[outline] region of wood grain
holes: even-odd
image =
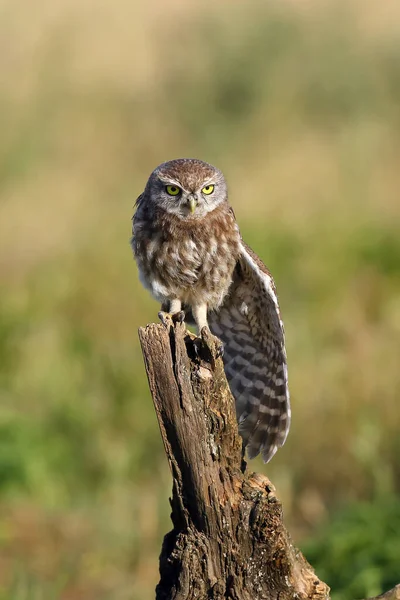
[[[233,399],[225,377],[222,359],[213,361],[209,353],[198,346],[183,324],[165,326],[151,324],[139,331],[149,385],[173,479],[172,514],[173,530],[165,536],[160,559],[160,581],[156,590],[156,600],[221,599],[249,600],[264,599],[328,599],[329,587],[320,581],[301,553],[293,546],[282,519],[282,507],[268,478],[262,475],[249,472],[243,459],[241,439],[238,433]]]

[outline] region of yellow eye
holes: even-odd
[[[203,187],[201,191],[203,194],[208,195],[212,193],[213,193],[215,185],[208,185],[204,187]]]
[[[180,192],[181,191],[179,187],[174,185],[167,185],[166,188],[167,193],[172,196],[177,196]]]

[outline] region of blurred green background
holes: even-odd
[[[129,246],[131,209],[151,170],[162,161],[183,156],[199,157],[220,166],[228,179],[231,201],[245,238],[261,256],[275,275],[286,331],[294,425],[285,446],[268,466],[254,460],[250,467],[268,474],[276,486],[292,536],[339,598],[359,598],[378,593],[400,582],[400,233],[400,4],[395,0],[242,2],[221,2],[66,0],[0,1],[0,600],[151,600],[158,577],[158,557],[163,536],[169,529],[170,476],[146,382],[136,328],[156,319],[158,306],[140,286]]]

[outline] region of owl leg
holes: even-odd
[[[172,320],[172,322],[183,322],[185,318],[185,313],[181,310],[182,304],[181,299],[174,299],[168,302],[164,302],[161,307],[161,310],[158,314],[158,316],[165,327],[168,327],[168,321]]]
[[[178,313],[181,312],[182,304],[181,300],[179,299],[174,299],[170,301],[169,310],[170,314],[172,314],[173,315]]]
[[[202,304],[192,305],[192,311],[193,317],[197,326],[198,332],[200,336],[204,327],[208,329],[207,310],[207,304]]]
[[[204,343],[211,353],[214,358],[217,358],[223,355],[224,348],[221,340],[212,334],[208,326],[207,313],[207,305],[205,304],[192,305],[192,311],[193,317],[196,323],[199,335]]]

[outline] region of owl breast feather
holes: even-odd
[[[200,221],[194,220],[188,226],[188,222],[168,214],[160,223],[153,219],[150,224],[143,221],[138,222],[134,228],[133,248],[138,265],[142,282],[159,302],[163,302],[177,298],[186,304],[206,303],[210,309],[217,308],[222,302],[229,289],[239,252],[239,232],[233,219],[225,211],[220,214],[210,213],[207,217],[207,225]],[[221,213],[218,208],[213,213]]]

